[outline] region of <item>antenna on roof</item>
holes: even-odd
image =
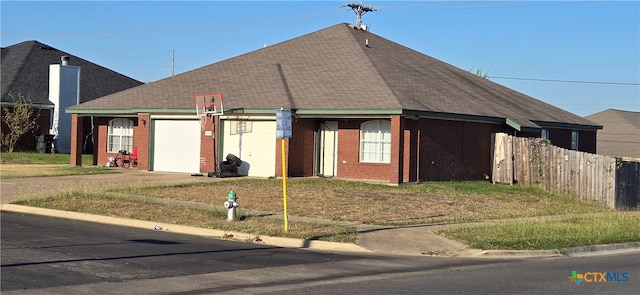
[[[366,26],[362,26],[362,16],[368,12],[376,11],[380,11],[382,10],[363,4],[355,4],[352,0],[352,3],[345,5],[339,6],[342,7],[348,7],[352,9],[356,14],[357,18],[355,27],[357,28],[366,30]]]

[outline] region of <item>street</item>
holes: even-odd
[[[506,259],[429,257],[423,256],[398,256],[314,251],[273,247],[251,243],[229,241],[185,235],[163,231],[140,229],[2,211],[1,217],[1,294],[256,294],[260,293],[283,294],[543,294],[636,294],[640,284],[640,256],[639,252],[604,256]],[[578,273],[595,272],[616,273],[618,281],[583,282],[579,285],[569,279],[574,270]]]

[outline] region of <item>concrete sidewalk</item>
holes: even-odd
[[[404,255],[462,256],[485,257],[544,257],[568,255],[579,255],[597,253],[607,253],[611,251],[632,251],[640,249],[640,243],[631,243],[574,248],[561,251],[486,251],[470,249],[465,245],[433,233],[447,225],[425,225],[394,227],[385,227],[348,223],[358,228],[358,236],[356,244],[336,243],[261,236],[259,242],[276,246],[308,248],[326,250],[371,252],[383,254]],[[106,223],[140,227],[152,230],[157,223],[123,219],[21,206],[7,205],[19,196],[29,192],[43,192],[71,187],[107,187],[120,185],[124,183],[154,183],[173,184],[206,181],[224,181],[224,179],[194,176],[184,173],[173,173],[142,171],[134,169],[122,169],[116,173],[92,175],[7,179],[0,180],[0,187],[2,210],[54,216]],[[254,235],[173,225],[159,225],[164,228],[176,232],[224,238],[230,238],[246,241],[255,239]],[[312,221],[319,222],[336,223],[333,221],[289,216],[289,220],[313,219]],[[208,204],[191,203],[178,205],[186,206],[212,206]],[[274,218],[283,218],[275,214],[267,214]]]

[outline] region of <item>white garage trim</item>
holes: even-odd
[[[200,169],[200,139],[201,127],[198,120],[152,120],[153,127],[152,154],[152,170],[156,171],[175,172],[198,173]]]

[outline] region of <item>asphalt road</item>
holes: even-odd
[[[422,257],[410,256],[388,256],[290,249],[177,234],[167,232],[108,225],[35,215],[1,212],[1,293],[6,294],[291,294],[636,294],[640,284],[640,256],[639,252],[606,256],[511,259]],[[580,285],[570,282],[569,277],[575,269],[579,273],[598,272],[618,273],[621,281],[625,272],[627,280],[623,282],[584,282]]]

